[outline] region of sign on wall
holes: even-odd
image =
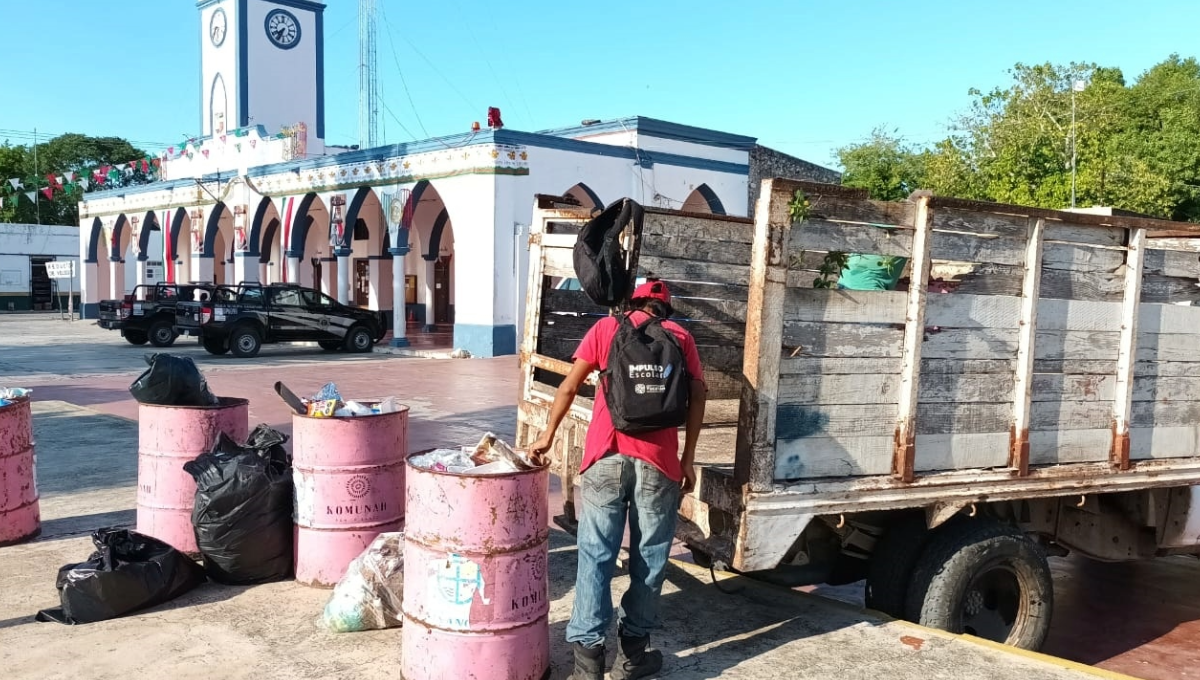
[[[48,277],[52,279],[60,279],[73,278],[75,271],[73,259],[66,261],[56,261],[46,262],[45,266]]]

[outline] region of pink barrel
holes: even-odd
[[[40,531],[39,497],[36,483],[35,456],[30,399],[22,398],[0,408],[0,547],[36,537]]]
[[[405,513],[404,500],[404,460],[407,453],[408,407],[400,406],[397,412],[348,418],[317,418],[293,414],[293,472],[295,483],[296,556],[295,561],[296,580],[309,586],[332,587],[342,578],[349,564],[381,533],[402,530]],[[359,400],[368,406],[373,402]]]
[[[549,672],[548,513],[548,468],[500,475],[477,476],[430,471],[410,465],[407,474],[407,505],[410,518],[405,533],[401,675],[407,680],[537,680]]]
[[[221,397],[217,406],[208,407],[139,405],[139,451],[137,513],[137,531],[155,537],[188,554],[196,554],[198,550],[191,521],[196,485],[192,477],[182,469],[185,463],[210,450],[222,432],[241,444],[248,436],[248,400]]]

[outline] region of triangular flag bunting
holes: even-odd
[[[58,176],[57,178],[56,176],[57,184],[61,185],[65,183],[65,179],[64,176]]]
[[[256,148],[256,144],[257,140],[252,138],[250,141],[251,147],[252,148]]]
[[[4,198],[0,197],[0,209],[2,209],[4,204]]]
[[[87,191],[89,188],[89,181],[85,178],[80,178],[79,184],[84,191]]]
[[[13,178],[8,180],[12,186],[14,191],[19,190],[17,189],[23,188],[23,184],[19,178]]]
[[[221,135],[219,138],[222,143],[225,143],[226,141],[226,135]]]
[[[73,182],[75,177],[75,172],[71,171],[64,172],[64,176],[67,182]]]
[[[46,187],[41,190],[43,194],[45,194],[48,200],[52,200],[53,196],[54,188],[52,187]]]
[[[30,201],[36,203],[36,199],[37,191],[29,191],[24,193]]]
[[[169,146],[167,151],[168,155],[174,155],[174,153],[175,147],[171,146],[170,148]]]
[[[207,158],[209,157],[209,149],[202,149],[201,151],[203,155]]]

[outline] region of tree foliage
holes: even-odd
[[[144,159],[147,154],[120,137],[92,137],[80,134],[66,134],[37,145],[36,161],[32,145],[14,145],[7,142],[0,144],[0,195],[5,199],[0,211],[0,222],[34,223],[39,221],[43,224],[78,225],[78,204],[84,193],[78,184],[54,191],[54,198],[50,201],[40,190],[48,186],[46,175],[53,173],[58,177],[69,171],[90,181],[93,169],[107,165],[118,167],[122,171],[106,181],[104,188],[116,188],[149,182],[153,179],[141,171],[140,165],[133,169],[128,168],[128,161]],[[8,182],[10,178],[20,179],[25,188],[15,192]],[[37,205],[23,194],[28,191],[37,191]]]
[[[837,150],[845,170],[844,183],[869,188],[877,198],[893,198],[906,181],[915,181],[941,195],[1059,209],[1069,207],[1071,199],[1072,137],[1075,142],[1076,205],[1101,205],[1178,220],[1200,221],[1200,61],[1172,55],[1128,84],[1121,70],[1088,63],[1017,65],[1009,71],[1009,84],[988,91],[972,90],[970,106],[953,120],[947,137],[925,148],[907,147],[896,137],[874,133],[870,141]],[[1072,87],[1078,80],[1087,84],[1081,92]],[[893,170],[908,168],[907,176]],[[1076,121],[1072,127],[1072,102]]]

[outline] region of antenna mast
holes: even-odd
[[[359,13],[360,33],[359,37],[360,53],[359,74],[360,78],[359,131],[359,147],[363,149],[377,147],[384,142],[379,136],[380,104],[380,91],[377,76],[376,44],[377,26],[377,13],[376,0],[359,0]]]

